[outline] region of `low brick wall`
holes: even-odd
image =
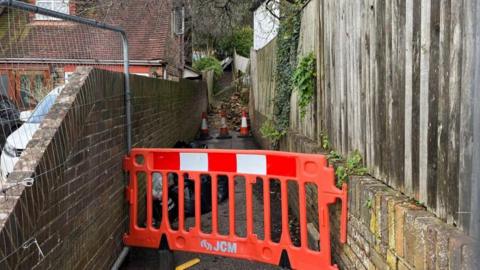
[[[83,68],[74,75],[59,97],[56,103],[25,151],[8,180],[11,184],[33,176],[35,180],[33,187],[18,186],[7,191],[5,196],[0,196],[0,269],[109,269],[122,248],[122,236],[125,231],[128,217],[124,196],[125,179],[122,169],[122,158],[126,152],[123,74]],[[199,127],[198,115],[206,108],[206,92],[204,86],[189,81],[171,82],[136,76],[132,76],[134,145],[144,147],[159,147],[172,146],[177,139],[192,140]],[[39,257],[37,247],[33,245],[23,248],[23,244],[30,239],[37,241],[45,257]]]
[[[404,195],[394,190],[382,182],[371,177],[351,177],[349,184],[349,206],[347,243],[343,245],[339,244],[339,230],[340,204],[334,205],[330,208],[332,232],[332,254],[334,262],[342,269],[477,269],[480,264],[479,257],[474,253],[479,244],[458,229],[445,223]],[[290,132],[280,143],[280,150],[284,151],[314,153],[323,153],[319,144],[297,133]],[[253,132],[256,138],[265,149],[270,148],[270,142],[261,137],[259,130],[266,118],[263,114],[255,111],[250,108],[251,112]],[[307,188],[308,220],[316,220],[317,210],[316,199],[317,195],[315,190]],[[289,185],[289,201],[291,211],[298,216],[298,195]],[[309,228],[310,241],[314,242],[320,239],[316,239],[318,224],[312,224]]]
[[[342,269],[476,269],[480,262],[474,252],[475,243],[473,239],[464,235],[460,230],[446,224],[412,200],[387,186],[381,182],[370,177],[353,177],[349,184],[349,215],[347,244],[339,246],[339,229],[338,229],[340,210],[338,206],[332,207],[332,223],[334,227],[332,231],[334,259]]]

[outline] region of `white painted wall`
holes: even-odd
[[[277,36],[279,23],[277,19],[267,10],[266,1],[254,12],[254,49],[258,50],[264,47],[274,38]],[[278,17],[280,15],[279,6],[278,4],[279,0],[274,0],[268,5],[272,6],[272,11],[273,9]]]

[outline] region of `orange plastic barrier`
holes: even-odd
[[[326,157],[319,155],[303,154],[269,151],[218,150],[204,149],[133,149],[130,155],[124,159],[124,168],[131,177],[126,192],[127,200],[130,205],[130,218],[129,231],[124,237],[124,243],[129,246],[159,248],[163,237],[167,240],[169,249],[239,258],[277,265],[284,263],[286,252],[291,269],[338,269],[331,263],[330,226],[328,205],[333,204],[339,198],[342,204],[340,231],[342,244],[346,242],[347,208],[347,189],[345,183],[341,190],[334,185],[334,169],[327,165]],[[181,176],[188,172],[188,178],[194,182],[195,214],[194,218],[195,226],[187,230],[185,226],[184,191],[186,184],[184,177],[178,177],[178,229],[173,229],[168,217],[169,197],[165,196],[169,191],[169,175],[173,173]],[[318,193],[318,218],[320,237],[320,251],[310,249],[307,240],[307,223],[306,184],[314,184]],[[300,246],[293,245],[289,231],[288,185],[291,181],[298,183],[298,195],[300,234]],[[246,208],[246,237],[240,237],[235,232],[235,211],[238,206],[235,200],[235,177],[244,177],[246,185],[246,205],[240,205]],[[228,186],[229,232],[226,236],[219,233],[217,188],[219,175],[228,176]],[[271,201],[270,182],[273,178],[280,182],[281,214],[281,235],[279,241],[271,241]],[[211,234],[201,231],[201,175],[211,175],[211,204],[212,219]],[[263,179],[263,226],[264,236],[261,240],[254,232],[253,185],[259,178]],[[160,224],[156,224],[153,215],[152,179],[154,174],[162,174],[162,218]],[[147,176],[142,194],[138,177],[139,173]],[[139,211],[146,211],[146,220],[144,224],[138,224]],[[146,203],[145,209],[139,206]]]

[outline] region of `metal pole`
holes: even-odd
[[[125,76],[125,104],[126,108],[127,142],[127,154],[131,154],[130,153],[132,146],[132,129],[131,122],[132,124],[131,115],[131,96],[129,67],[128,44],[127,36],[126,36],[125,32],[122,32],[123,47]]]
[[[132,146],[131,114],[131,93],[129,79],[129,67],[128,44],[126,33],[122,28],[99,22],[95,20],[74,16],[43,8],[30,4],[14,0],[0,0],[0,6],[4,6],[27,11],[68,21],[91,26],[97,28],[113,31],[121,34],[123,45],[123,56],[125,80],[125,98],[126,114],[127,136],[127,153],[130,153]]]
[[[119,270],[122,265],[129,252],[130,248],[128,247],[124,247],[124,248],[117,259],[114,264],[111,268],[111,270]]]

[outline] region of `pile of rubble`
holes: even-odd
[[[239,91],[235,91],[230,97],[226,97],[213,108],[210,113],[214,115],[214,122],[217,122],[217,116],[219,116],[221,111],[224,111],[226,114],[227,124],[230,130],[239,131],[241,123],[242,110],[248,110],[248,105],[244,103],[244,99]]]

